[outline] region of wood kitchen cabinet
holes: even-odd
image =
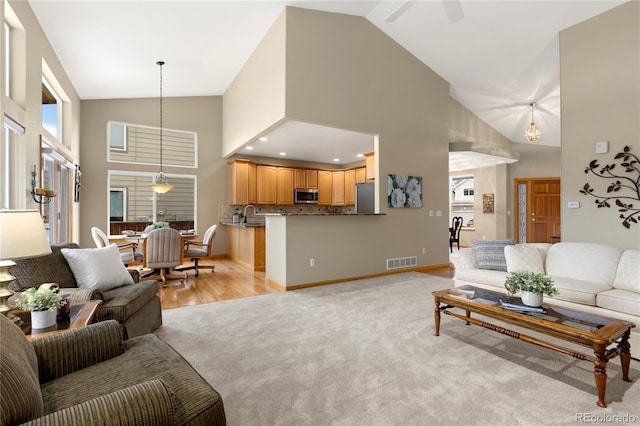
[[[229,204],[233,205],[248,204],[249,202],[249,161],[243,160],[235,160],[228,163],[228,176],[229,190]]]
[[[374,152],[370,152],[364,154],[366,162],[366,179],[369,181],[375,180],[375,157]]]
[[[294,187],[297,189],[305,189],[309,188],[316,189],[318,188],[318,170],[308,169],[294,169],[295,176],[295,180]]]
[[[355,205],[355,193],[356,173],[356,169],[352,169],[344,171],[344,205]]]
[[[277,193],[276,204],[281,205],[290,205],[294,204],[294,169],[290,168],[282,167],[277,167]]]
[[[366,183],[366,167],[360,167],[356,169],[355,170],[355,183]]]
[[[336,206],[345,205],[345,171],[332,171],[332,200],[331,204]]]
[[[243,205],[256,203],[256,164],[246,160],[235,160],[228,163],[229,202],[230,205]]]
[[[332,172],[327,170],[318,170],[318,205],[331,205],[332,201]]]
[[[277,185],[278,179],[276,166],[260,165],[256,165],[256,204],[277,204]]]

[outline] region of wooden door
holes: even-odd
[[[551,243],[560,241],[560,178],[533,178],[531,179],[516,179],[514,184],[515,192],[515,216],[514,220],[515,228],[514,236],[517,242],[521,243],[525,242],[532,243],[536,242]]]

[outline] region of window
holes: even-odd
[[[156,173],[110,170],[108,179],[109,189],[109,234],[120,234],[122,230],[129,230],[142,231],[148,223],[159,221],[174,222],[178,223],[177,227],[181,229],[190,229],[195,228],[195,223],[197,180],[196,175],[189,175],[167,174],[168,179],[173,186],[172,190],[164,194],[158,194],[152,191],[150,186]]]
[[[45,130],[59,141],[62,141],[61,129],[62,117],[62,104],[59,97],[48,82],[43,76],[42,85],[42,125]]]
[[[5,20],[4,25],[4,47],[5,79],[4,83],[5,87],[5,94],[7,97],[11,97],[11,90],[10,86],[11,76],[11,28]]]
[[[457,176],[451,178],[450,211],[450,222],[455,216],[459,216],[463,218],[463,227],[471,228],[474,227],[474,176]]]
[[[39,186],[56,191],[56,195],[49,204],[41,204],[41,211],[43,218],[44,225],[48,235],[48,239],[51,244],[60,244],[69,242],[71,237],[71,210],[73,194],[73,181],[75,166],[63,155],[54,149],[51,144],[43,140],[42,147],[42,169],[39,174],[40,178]]]
[[[159,165],[160,161],[160,128],[115,122],[109,122],[107,130],[108,161],[121,163]],[[197,133],[191,132],[162,128],[162,164],[177,167],[197,168]]]
[[[115,123],[109,123],[108,133],[109,149],[111,151],[127,151],[126,136],[127,127],[125,124]]]

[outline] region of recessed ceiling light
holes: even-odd
[[[280,152],[279,155],[282,156],[286,156],[286,152]]]
[[[251,146],[248,146],[244,149],[248,150],[252,150],[255,149]]]
[[[338,158],[334,158],[333,160],[334,162],[338,162],[341,160]]]
[[[361,158],[365,156],[363,155],[365,154],[359,153],[358,152],[357,157]]]
[[[263,142],[269,141],[268,140],[268,138],[266,137],[260,137],[259,140]]]

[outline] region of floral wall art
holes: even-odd
[[[400,175],[390,174],[388,177],[388,206],[392,208],[422,208],[422,177],[416,176]]]

